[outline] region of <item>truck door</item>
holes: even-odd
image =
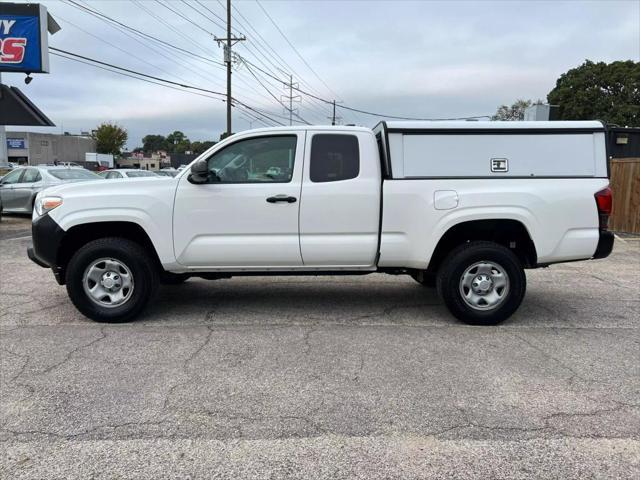
[[[381,172],[376,143],[371,133],[363,131],[334,131],[308,132],[304,166],[302,196],[300,208],[300,246],[304,265],[318,267],[371,267],[375,265],[378,248],[378,239],[381,199]]]
[[[298,223],[305,131],[292,133],[242,136],[210,155],[208,159],[209,182],[205,184],[191,184],[188,179],[188,173],[180,177],[176,193],[174,212],[174,248],[177,261],[185,266],[230,269],[241,268],[294,267],[302,265],[299,243]]]

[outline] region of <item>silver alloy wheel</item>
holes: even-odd
[[[463,299],[467,305],[476,310],[489,310],[494,309],[504,302],[508,295],[510,285],[508,275],[503,267],[496,263],[491,261],[481,261],[475,263],[466,269],[460,278],[459,289]]]
[[[92,262],[86,269],[83,276],[83,288],[88,297],[96,304],[103,307],[112,308],[120,306],[127,302],[131,298],[134,288],[134,280],[130,270],[122,261],[112,258],[101,258]]]

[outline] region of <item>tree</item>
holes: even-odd
[[[143,145],[142,150],[145,152],[149,153],[161,150],[168,150],[168,143],[166,138],[162,135],[153,135],[146,135],[142,140]]]
[[[559,105],[559,118],[563,120],[592,120],[596,119],[622,126],[640,126],[640,62],[626,61],[616,61],[609,64],[602,62],[595,63],[587,59],[583,64],[576,68],[571,69],[558,78],[555,88],[548,94],[547,99],[550,104]]]
[[[127,141],[128,137],[128,133],[125,129],[114,123],[105,122],[99,125],[93,132],[93,137],[96,141],[96,149],[97,153],[119,155]]]
[[[190,150],[190,142],[183,132],[179,131],[175,131],[166,137],[167,145],[167,150],[172,153],[183,153],[188,150]]]
[[[490,119],[501,121],[520,121],[524,120],[525,109],[533,105],[542,104],[541,100],[534,101],[530,100],[519,99],[510,106],[504,105],[499,107],[495,115]]]
[[[191,143],[191,147],[190,148],[193,154],[199,155],[217,143],[218,142],[212,141],[205,141],[201,142],[199,141],[195,141]]]

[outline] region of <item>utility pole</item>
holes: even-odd
[[[293,104],[295,102],[301,102],[301,96],[297,95],[294,95],[293,90],[299,88],[298,83],[293,83],[293,77],[290,73],[289,78],[290,82],[283,85],[288,88],[289,94],[287,95],[283,95],[282,98],[283,101],[288,101],[289,105],[288,110],[285,106],[285,111],[288,111],[289,115],[290,125],[293,125],[293,115],[294,111]]]
[[[335,98],[332,102],[332,109],[333,107],[332,116],[327,118],[331,119],[331,125],[334,126],[336,125],[336,121],[339,120],[341,120],[341,117],[337,117],[336,114],[336,101]]]
[[[7,144],[6,129],[4,125],[0,125],[0,162],[8,162],[8,153]],[[0,86],[2,84],[1,72],[0,74]],[[0,89],[0,96],[2,95],[2,91]]]
[[[237,42],[246,40],[246,36],[237,37],[233,37],[231,31],[232,30],[231,23],[232,18],[231,13],[231,0],[227,0],[227,33],[226,38],[222,38],[214,37],[218,45],[223,44],[224,52],[224,62],[226,66],[227,93],[226,98],[227,107],[226,124],[226,132],[227,136],[232,135],[232,116],[231,112],[232,106],[232,82],[231,78],[232,72],[232,64],[233,60],[232,53],[232,46]]]

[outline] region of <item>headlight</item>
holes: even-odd
[[[52,196],[45,196],[37,199],[35,206],[36,213],[40,216],[48,212],[61,205],[62,205],[63,201],[62,197]]]

